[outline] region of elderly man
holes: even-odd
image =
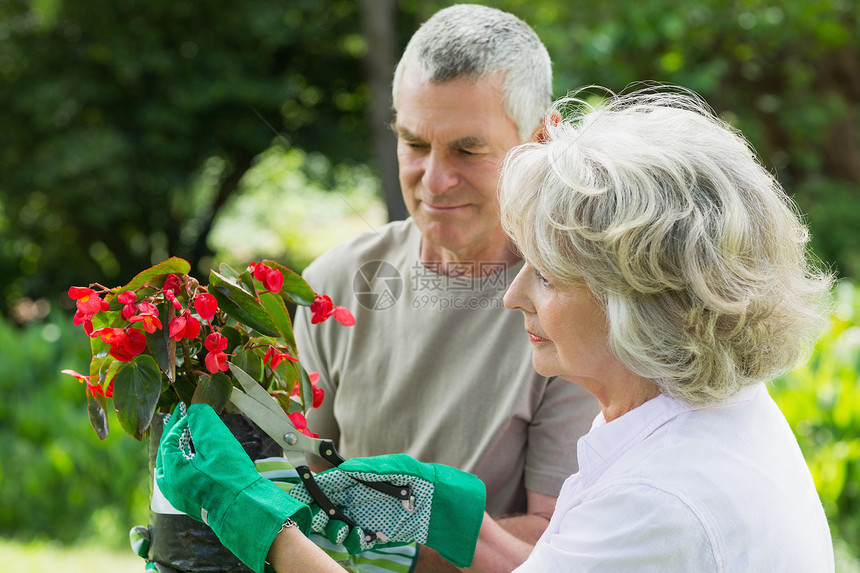
[[[514,545],[511,556],[497,555],[499,570],[512,570],[545,529],[563,480],[577,469],[575,447],[570,447],[588,428],[598,409],[597,402],[580,388],[563,380],[539,376],[532,368],[530,342],[522,336],[521,319],[503,308],[502,295],[523,264],[500,227],[496,193],[500,163],[509,149],[538,133],[551,97],[551,64],[545,48],[529,25],[507,13],[477,5],[456,5],[438,12],[415,33],[396,68],[393,87],[400,183],[410,218],[366,233],[321,256],[304,273],[310,284],[353,310],[357,325],[349,329],[310,323],[310,315],[300,308],[294,330],[304,366],[318,373],[326,396],[322,406],[309,414],[309,428],[334,440],[345,457],[404,452],[424,461],[451,465],[476,474],[487,486],[487,510],[502,528],[527,543]],[[450,567],[422,547],[420,571]]]

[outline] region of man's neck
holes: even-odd
[[[453,251],[436,246],[422,238],[420,259],[424,264],[441,274],[448,274],[453,272],[461,276],[478,275],[493,273],[519,263],[521,259],[508,243],[489,248],[473,249],[464,249],[460,251]]]

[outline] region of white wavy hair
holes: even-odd
[[[459,4],[439,11],[422,25],[411,38],[395,70],[392,95],[395,107],[401,79],[406,70],[417,70],[423,82],[442,83],[466,76],[474,81],[500,72],[504,74],[502,93],[506,112],[517,127],[521,141],[526,141],[539,125],[552,99],[552,74],[550,58],[546,49],[536,34],[525,22],[513,15],[490,7],[471,4]]]
[[[501,222],[527,261],[560,287],[585,284],[602,304],[607,315],[610,348],[630,371],[654,381],[663,393],[696,405],[725,399],[745,385],[772,379],[805,359],[825,324],[832,276],[809,262],[808,232],[792,200],[760,162],[745,138],[717,116],[701,98],[683,88],[649,87],[627,95],[610,95],[604,105],[592,109],[577,93],[558,101],[552,108],[570,116],[556,125],[548,121],[546,141],[514,147],[504,165],[500,190]]]

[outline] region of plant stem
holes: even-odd
[[[182,370],[188,382],[196,388],[196,376],[192,378],[191,370],[190,368],[192,359],[190,351],[190,347],[187,339],[183,337],[181,344],[184,362],[184,367]]]

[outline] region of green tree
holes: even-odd
[[[0,315],[20,296],[44,296],[99,277],[118,284],[154,261],[176,254],[198,266],[210,254],[207,238],[214,219],[256,157],[273,143],[325,154],[332,163],[373,161],[381,169],[390,213],[395,213],[397,192],[389,133],[385,132],[391,66],[418,24],[452,1],[254,0],[247,3],[121,0],[106,5],[95,0],[0,0],[0,207]],[[855,4],[852,0],[721,0],[681,1],[487,0],[483,3],[508,10],[530,22],[546,44],[554,61],[556,96],[582,85],[599,84],[619,91],[633,81],[650,80],[681,84],[699,92],[726,118],[743,130],[809,216],[817,253],[846,276],[860,275],[860,239],[854,231],[860,218],[860,115],[860,32]],[[331,172],[312,175],[328,184]]]
[[[106,3],[93,0],[4,0],[0,5],[0,159],[0,273],[4,278],[0,294],[0,315],[20,296],[39,296],[99,278],[119,283],[166,255],[183,256],[197,264],[209,254],[206,238],[215,217],[257,155],[274,143],[321,152],[335,160],[367,161],[370,131],[364,118],[367,96],[357,61],[365,51],[355,4],[349,0],[285,0],[236,3],[216,0],[202,4],[188,0],[124,0]]]
[[[744,132],[809,218],[815,251],[823,260],[834,263],[844,276],[860,276],[860,239],[855,230],[860,222],[860,33],[857,5],[853,0],[701,0],[694,2],[679,0],[626,1],[500,0],[487,3],[514,12],[528,21],[544,41],[554,62],[556,97],[579,86],[597,84],[619,91],[632,82],[652,80],[683,85],[703,95],[716,111]]]

